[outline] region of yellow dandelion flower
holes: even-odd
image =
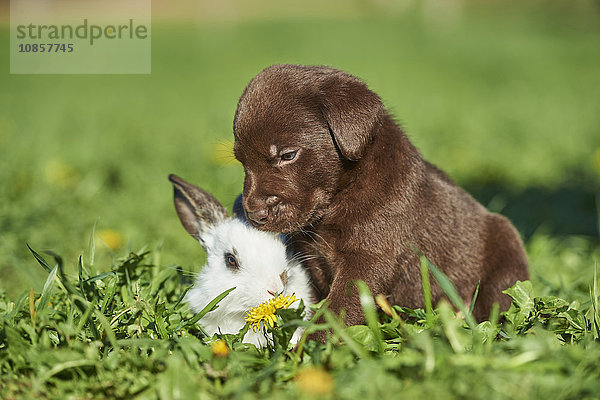
[[[58,161],[52,161],[46,164],[45,169],[46,180],[50,183],[56,186],[60,187],[64,189],[69,189],[73,188],[78,184],[80,180],[80,176],[78,172],[72,167]]]
[[[597,148],[594,154],[593,163],[595,168],[598,173],[600,173],[600,148]]]
[[[273,328],[276,319],[274,314],[277,309],[268,302],[263,303],[256,307],[252,307],[245,318],[245,319],[250,325],[254,332],[258,331],[260,327],[260,323],[263,322],[263,324],[267,323]]]
[[[334,384],[332,376],[326,371],[321,368],[311,367],[300,371],[294,379],[296,384],[301,391],[312,396],[322,396],[332,394]]]
[[[97,232],[99,238],[110,250],[114,251],[120,249],[123,245],[123,239],[120,233],[116,231],[108,229],[104,229]]]
[[[299,299],[295,298],[295,293],[293,293],[293,294],[285,296],[280,295],[276,297],[269,300],[270,303],[277,309],[286,309]]]
[[[212,354],[215,356],[220,357],[225,357],[228,355],[229,351],[228,347],[225,341],[221,339],[214,341],[211,345]]]
[[[254,332],[259,331],[261,322],[262,322],[264,326],[274,327],[277,319],[275,315],[276,310],[281,309],[287,309],[292,304],[299,300],[295,297],[295,293],[287,296],[280,295],[267,301],[255,307],[251,307],[250,311],[246,315],[245,319],[250,325]]]

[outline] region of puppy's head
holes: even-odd
[[[243,164],[245,172],[243,199],[248,218],[253,225],[264,230],[283,232],[294,232],[322,217],[335,194],[341,189],[345,172],[362,158],[373,139],[384,113],[380,98],[357,78],[336,69],[317,66],[275,65],[264,70],[251,81],[240,98],[234,121],[235,156]]]

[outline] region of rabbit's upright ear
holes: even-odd
[[[174,188],[174,203],[176,211],[182,224],[188,233],[195,238],[206,248],[206,235],[211,228],[224,220],[227,216],[226,210],[223,207],[211,194],[187,182],[172,173],[169,178]]]

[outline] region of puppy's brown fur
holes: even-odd
[[[352,280],[363,279],[374,293],[387,295],[390,303],[410,307],[423,307],[423,299],[418,256],[411,247],[417,247],[450,278],[465,302],[469,303],[479,282],[480,288],[474,310],[475,318],[486,319],[495,301],[505,310],[509,304],[509,298],[500,292],[519,280],[528,279],[527,260],[519,235],[506,218],[489,212],[433,165],[426,161],[384,109],[379,97],[357,78],[338,70],[317,66],[277,65],[264,70],[250,82],[240,99],[234,122],[235,155],[245,168],[244,207],[252,224],[260,229],[289,233],[293,248],[304,258],[319,297],[326,298],[335,312],[345,309],[347,322],[353,324],[363,322],[363,317],[356,291],[348,292],[347,287]],[[432,284],[433,301],[438,301],[443,295],[439,286]]]

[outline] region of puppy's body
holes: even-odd
[[[526,257],[517,232],[505,218],[489,212],[433,165],[425,161],[384,109],[378,97],[355,77],[330,68],[282,65],[267,68],[249,84],[240,100],[234,123],[235,154],[245,167],[244,206],[252,223],[262,229],[289,233],[293,248],[304,257],[319,298],[327,298],[333,311],[345,309],[348,324],[361,323],[363,316],[356,293],[348,295],[348,283],[358,279],[364,280],[374,293],[387,295],[391,303],[411,307],[422,307],[423,301],[418,256],[411,247],[416,247],[448,275],[465,301],[470,302],[478,282],[481,288],[474,308],[476,318],[485,319],[495,301],[504,309],[510,300],[500,292],[516,281],[528,278]],[[433,301],[439,300],[442,295],[440,288],[433,283]]]
[[[306,262],[321,298],[329,297],[332,309],[347,308],[349,323],[358,323],[362,315],[353,315],[350,310],[358,306],[357,298],[347,298],[345,287],[350,280],[359,279],[366,281],[373,292],[387,294],[391,303],[411,307],[423,307],[419,257],[412,248],[417,248],[448,275],[465,301],[470,301],[479,282],[480,290],[475,307],[475,315],[479,320],[488,317],[493,301],[499,302],[504,310],[509,304],[508,297],[500,293],[518,279],[527,279],[526,260],[518,234],[504,217],[490,213],[434,166],[424,160],[395,124],[388,117],[372,147],[361,161],[364,166],[356,168],[354,181],[334,197],[327,213],[318,223],[292,235],[293,247],[302,254],[319,256]],[[433,302],[438,301],[442,295],[440,288],[433,284]],[[392,154],[401,156],[390,159]],[[349,307],[348,301],[356,303]]]

